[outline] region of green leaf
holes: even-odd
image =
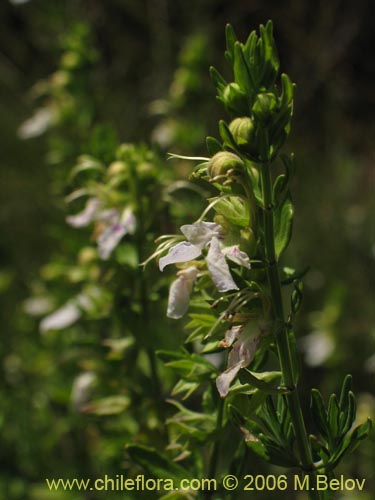
[[[222,199],[215,203],[214,209],[218,214],[222,215],[231,223],[237,226],[246,228],[249,227],[250,221],[250,217],[249,208],[248,204],[244,202],[243,198],[238,196],[229,196]]]
[[[228,62],[233,63],[234,57],[234,46],[237,41],[237,37],[233,28],[229,23],[228,25],[227,23],[225,32],[226,38],[226,45],[227,49],[225,53],[226,59],[227,57]]]
[[[350,391],[349,391],[346,405],[343,411],[343,414],[345,418],[345,421],[343,418],[343,425],[341,429],[340,428],[342,435],[344,435],[349,431],[353,424],[356,417],[356,402],[354,394]]]
[[[223,149],[219,141],[218,140],[212,137],[208,136],[206,139],[206,143],[207,149],[210,155],[213,156],[217,153],[223,150]]]
[[[246,369],[241,372],[241,380],[248,383],[258,389],[270,394],[274,394],[279,392],[278,386],[273,385],[273,381],[274,382],[281,379],[282,373],[278,371],[270,371],[258,373],[252,372]]]
[[[166,479],[173,479],[173,481],[178,481],[185,477],[189,477],[189,472],[171,460],[168,459],[153,448],[134,444],[126,446],[126,449],[132,460],[142,467],[151,475],[157,478]]]
[[[339,404],[341,410],[343,410],[348,406],[349,398],[349,393],[351,392],[352,386],[352,377],[349,373],[344,379],[340,395]]]
[[[93,401],[88,404],[83,408],[83,412],[100,416],[105,416],[118,414],[123,412],[130,406],[131,402],[129,397],[121,395],[111,396],[97,400]]]
[[[238,84],[243,91],[250,95],[252,94],[254,89],[254,85],[245,60],[243,52],[242,45],[237,41],[234,46],[234,60],[233,69],[236,83]]]
[[[237,145],[226,123],[222,120],[220,120],[219,125],[219,132],[222,139],[225,145],[226,146],[233,150],[237,152]]]
[[[81,155],[78,160],[78,164],[71,170],[70,175],[70,180],[74,179],[78,174],[82,172],[89,171],[104,172],[105,170],[104,165],[96,159],[88,155]]]
[[[210,68],[210,72],[211,78],[219,94],[221,94],[224,90],[227,85],[227,83],[225,80],[217,70],[212,66]]]
[[[347,454],[353,451],[359,445],[360,441],[366,438],[371,430],[372,426],[371,418],[366,421],[366,422],[360,425],[355,429],[351,435],[346,437],[341,443],[332,456],[329,461],[329,465],[330,465],[332,469],[336,467],[345,454]]]
[[[294,210],[290,194],[288,194],[285,199],[281,206],[276,210],[275,215],[275,249],[278,258],[287,247],[291,238],[292,233],[293,219]]]
[[[331,437],[334,442],[339,434],[339,406],[336,394],[332,394],[330,397],[328,406],[327,419],[328,424]]]
[[[327,423],[327,416],[322,397],[318,389],[311,389],[311,410],[313,419],[315,424],[317,428],[321,434],[325,439],[329,439],[329,429]]]

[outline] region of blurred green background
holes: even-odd
[[[23,141],[16,131],[35,110],[35,84],[56,71],[67,35],[76,23],[84,23],[91,32],[88,50],[94,50],[86,88],[94,105],[91,122],[108,124],[121,141],[152,141],[164,156],[166,151],[205,155],[205,135],[217,135],[217,120],[223,116],[207,71],[211,64],[226,73],[223,56],[225,23],[232,23],[240,39],[269,19],[273,20],[283,70],[297,83],[294,124],[287,148],[296,154],[298,171],[293,187],[296,216],[293,241],[285,261],[298,269],[311,266],[305,280],[305,298],[297,333],[306,366],[302,382],[307,408],[308,388],[319,387],[325,396],[339,389],[344,374],[352,372],[361,418],[374,414],[375,341],[374,274],[374,166],[375,58],[374,3],[370,0],[246,0],[103,0],[3,0],[0,4],[0,200],[0,302],[1,306],[0,389],[0,492],[6,500],[60,498],[46,495],[44,477],[88,475],[98,470],[110,474],[118,474],[123,457],[115,458],[122,445],[121,436],[107,423],[102,430],[107,439],[100,458],[94,456],[95,450],[80,445],[81,430],[89,425],[84,416],[70,416],[68,403],[74,372],[68,361],[59,359],[59,347],[40,337],[37,322],[25,314],[23,304],[41,267],[56,250],[55,226],[63,221],[63,211],[57,198],[56,167],[49,156],[52,140],[42,136]],[[368,492],[357,496],[361,499],[370,499],[374,468],[374,436],[341,466],[340,473],[368,479]],[[87,140],[64,136],[71,149],[65,157],[66,163],[88,148]],[[94,498],[60,493],[62,498]],[[262,464],[254,463],[251,470],[264,471]],[[90,423],[90,432],[95,433],[97,424]],[[341,498],[358,498],[342,494]]]

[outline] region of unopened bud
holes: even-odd
[[[243,92],[237,83],[231,83],[225,87],[223,94],[223,100],[226,107],[228,111],[235,114],[240,115],[248,113],[248,107],[246,94]]]
[[[113,177],[117,176],[121,174],[122,175],[126,174],[128,170],[128,167],[126,163],[122,161],[113,161],[109,166],[107,172],[108,177]]]
[[[264,122],[269,119],[276,109],[277,103],[275,95],[271,93],[261,93],[257,95],[256,99],[252,108],[252,112],[257,119]]]
[[[244,164],[240,157],[232,153],[225,151],[215,154],[210,160],[207,169],[207,171],[211,179],[216,180],[219,182],[224,178],[230,170],[241,170],[244,168]]]
[[[252,144],[254,135],[254,125],[252,120],[248,117],[241,117],[233,120],[229,125],[229,129],[236,143],[240,146],[247,146]]]

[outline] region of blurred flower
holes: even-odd
[[[202,255],[202,250],[208,247],[208,252],[205,260],[212,279],[219,292],[225,292],[231,290],[239,290],[231,275],[229,267],[224,257],[226,257],[234,262],[247,268],[250,268],[249,256],[240,250],[238,245],[228,246],[223,245],[224,235],[223,229],[219,224],[201,221],[190,225],[184,225],[180,229],[188,241],[178,243],[169,249],[168,254],[159,260],[159,267],[162,272],[166,265],[177,263],[183,263],[191,261]]]
[[[75,411],[80,411],[88,402],[91,396],[93,387],[95,384],[97,378],[95,372],[83,372],[77,376],[74,380],[71,393],[71,405]]]
[[[47,108],[40,108],[28,119],[24,121],[18,130],[18,136],[22,139],[28,139],[40,136],[47,130],[53,121],[55,116],[51,110]]]
[[[101,203],[99,199],[95,198],[90,198],[87,202],[85,207],[80,213],[66,218],[66,222],[73,227],[84,227],[95,221],[102,223],[101,229],[97,239],[99,256],[104,260],[107,260],[114,249],[118,244],[124,235],[129,234],[134,234],[136,227],[136,219],[133,212],[130,207],[125,208],[122,213],[116,209],[101,209]]]
[[[234,326],[227,331],[221,345],[226,348],[232,348],[228,356],[227,369],[220,375],[216,378],[216,385],[221,397],[226,397],[229,391],[230,385],[237,375],[241,368],[247,367],[253,359],[260,340],[260,337],[265,334],[267,330],[266,325],[256,320],[251,320],[241,325]]]
[[[322,364],[330,357],[334,350],[335,344],[332,338],[325,331],[317,330],[308,335],[301,339],[301,346],[305,353],[305,360],[308,365],[313,367],[318,366]]]
[[[82,315],[82,309],[88,309],[92,306],[92,302],[88,295],[82,293],[73,299],[72,299],[42,320],[39,327],[41,333],[45,333],[52,330],[62,330],[72,325],[78,321]]]

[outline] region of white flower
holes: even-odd
[[[227,369],[216,378],[216,385],[221,397],[226,397],[229,391],[230,385],[237,375],[241,368],[247,367],[253,359],[260,340],[261,335],[265,333],[261,324],[257,321],[252,320],[242,325],[234,326],[225,333],[225,338],[221,343],[222,347],[232,348],[228,356]]]
[[[44,318],[40,323],[39,328],[41,333],[45,333],[52,330],[61,330],[67,328],[77,322],[82,317],[82,309],[90,309],[93,305],[92,301],[88,295],[84,293],[82,293],[77,296],[66,303],[55,311]]]
[[[83,407],[89,400],[94,386],[97,379],[96,374],[93,372],[88,371],[79,374],[74,380],[71,392],[71,402],[72,406],[75,411],[80,411]]]
[[[28,119],[24,121],[18,130],[18,136],[22,139],[28,139],[40,136],[47,130],[53,121],[55,117],[54,113],[50,109],[46,108],[40,108]]]
[[[40,330],[42,334],[51,330],[60,330],[68,327],[74,324],[81,316],[81,311],[75,301],[69,301],[58,309],[43,319],[40,324]]]
[[[188,241],[181,242],[170,248],[168,254],[159,260],[159,267],[161,271],[169,264],[184,263],[193,260],[202,255],[203,248],[208,248],[206,259],[207,266],[213,281],[219,292],[225,292],[231,290],[239,290],[231,275],[229,267],[224,257],[226,257],[236,263],[250,269],[249,258],[246,253],[242,252],[237,245],[226,247],[220,241],[224,239],[223,229],[219,224],[201,221],[190,225],[185,225],[180,228],[182,232]]]
[[[104,260],[107,260],[114,249],[119,243],[123,236],[127,234],[134,234],[136,227],[136,219],[133,212],[129,206],[122,213],[115,209],[101,210],[101,201],[96,198],[90,198],[87,202],[85,208],[79,213],[73,216],[68,216],[65,221],[73,227],[82,227],[87,225],[94,221],[101,222],[104,226],[97,240],[99,256]]]
[[[189,306],[190,295],[197,276],[198,271],[196,267],[192,266],[178,272],[177,274],[178,278],[171,284],[168,302],[167,317],[174,319],[178,319],[184,316]]]

